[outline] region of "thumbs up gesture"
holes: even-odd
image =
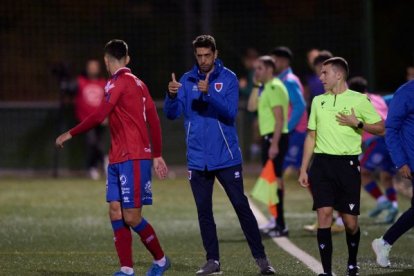
[[[178,90],[182,85],[181,83],[177,82],[175,75],[175,73],[172,73],[172,80],[169,82],[168,87],[168,91],[173,94],[175,94],[179,91]]]
[[[207,73],[205,80],[200,80],[198,83],[198,87],[199,91],[201,91],[203,93],[208,93],[209,83],[209,79],[210,73],[211,72]]]

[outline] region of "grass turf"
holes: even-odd
[[[26,179],[8,178],[0,180],[0,275],[110,275],[118,269],[118,262],[112,239],[112,232],[107,213],[107,207],[104,199],[105,189],[103,181],[95,182],[85,179]],[[166,252],[172,260],[172,267],[165,275],[194,275],[196,270],[205,260],[197,223],[195,206],[187,180],[183,177],[175,180],[154,181],[154,206],[144,208],[144,215],[154,227]],[[234,212],[225,194],[220,188],[216,187],[214,194],[214,210],[220,242],[222,269],[226,275],[257,275],[258,271],[254,263]],[[364,214],[375,205],[373,201],[363,194],[361,223],[362,234],[359,258],[363,275],[382,275],[388,273],[392,275],[414,275],[414,270],[412,266],[414,251],[412,244],[414,235],[411,231],[396,243],[392,251],[393,269],[380,269],[375,265],[370,243],[372,239],[383,234],[387,226],[376,224]],[[302,231],[302,225],[314,222],[314,213],[310,212],[311,200],[307,191],[300,188],[292,178],[287,184],[286,208],[291,240],[298,246],[319,259],[317,249],[315,235]],[[300,262],[279,248],[268,238],[264,242],[269,258],[276,267],[279,275],[313,275],[310,271]],[[334,270],[339,276],[344,274],[347,252],[344,234],[334,235]],[[136,275],[143,275],[151,262],[150,255],[135,236],[134,243],[134,255]],[[246,190],[250,191],[254,181],[254,177],[246,177]],[[405,209],[409,203],[407,199],[400,199],[401,209]]]

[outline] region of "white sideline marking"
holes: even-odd
[[[280,237],[278,238],[271,238],[278,246],[291,255],[296,258],[307,266],[311,270],[317,274],[323,273],[322,264],[312,256],[307,253],[298,247],[287,238],[285,237]],[[259,224],[265,224],[268,220],[263,214],[248,197],[250,206]]]

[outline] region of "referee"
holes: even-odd
[[[331,275],[332,247],[331,229],[333,209],[337,210],[344,221],[349,255],[348,260],[347,275],[359,275],[359,268],[357,264],[357,258],[360,236],[358,221],[360,202],[361,177],[358,156],[361,152],[361,139],[362,131],[366,131],[375,135],[384,135],[384,123],[369,100],[366,95],[348,89],[346,82],[349,72],[347,61],[340,57],[333,57],[323,63],[320,79],[324,85],[325,93],[313,99],[308,126],[308,133],[305,143],[301,170],[299,180],[301,186],[308,187],[311,183],[311,189],[313,196],[313,210],[317,211],[318,226],[317,235],[318,246],[324,271],[323,275]],[[313,154],[314,158],[309,170],[309,179],[307,171]]]

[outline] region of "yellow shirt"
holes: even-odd
[[[259,91],[258,106],[258,115],[259,127],[260,135],[263,136],[274,132],[276,123],[273,108],[277,106],[281,106],[283,111],[284,120],[284,124],[282,129],[282,133],[288,133],[288,111],[289,99],[288,92],[281,80],[277,78],[273,78],[273,79],[265,84],[263,89]]]
[[[361,153],[362,131],[363,130],[348,126],[341,126],[336,120],[337,113],[351,114],[351,109],[353,108],[356,116],[359,120],[365,123],[372,124],[381,121],[381,117],[376,111],[369,99],[365,94],[359,93],[348,89],[343,93],[336,95],[331,93],[327,93],[318,96],[313,99],[308,125],[308,129],[316,131],[316,144],[314,152],[335,155],[358,155]]]

